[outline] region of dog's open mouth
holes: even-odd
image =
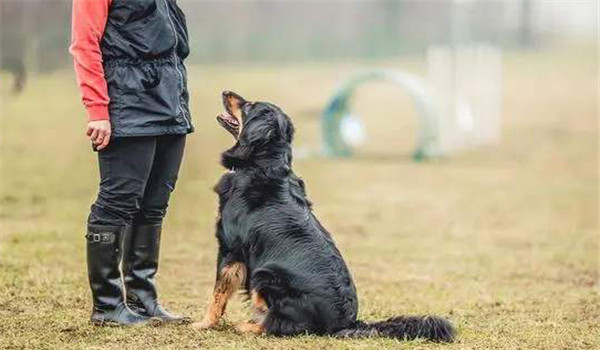
[[[216,117],[217,120],[220,125],[229,132],[237,139],[242,130],[243,118],[241,109],[246,102],[242,97],[231,91],[225,91],[222,93],[223,103],[226,111]]]
[[[218,116],[217,115],[217,120],[220,125],[228,131],[235,137],[237,138],[239,134],[239,129],[240,127],[239,122],[235,117],[231,115],[226,111]]]

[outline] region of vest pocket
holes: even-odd
[[[128,64],[123,64],[112,67],[111,68],[109,73],[108,69],[105,73],[109,87],[113,87],[117,90],[131,92],[138,92],[152,89],[159,85],[162,78],[162,70],[157,63],[148,62],[150,63]]]
[[[109,93],[111,100],[109,107],[110,117],[115,129],[116,134],[124,135],[138,133],[151,132],[158,126],[178,126],[177,118],[178,113],[177,109],[179,94],[179,86],[178,77],[172,66],[168,64],[163,64],[159,66],[151,65],[152,69],[148,70],[147,65],[126,67],[120,67],[116,70],[123,70],[129,72],[125,75],[120,75],[125,79],[119,79],[119,74],[109,82]]]

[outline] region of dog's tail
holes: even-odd
[[[338,337],[349,338],[387,337],[405,340],[409,340],[421,338],[436,342],[453,342],[455,339],[455,330],[451,322],[442,317],[436,316],[396,316],[380,322],[370,323],[359,321],[352,327],[337,332],[334,335]]]

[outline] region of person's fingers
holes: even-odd
[[[106,138],[109,132],[108,130],[102,129],[99,132],[98,136],[95,141],[94,141],[96,145],[99,145],[103,143],[105,138]]]
[[[106,130],[100,130],[100,132],[96,140],[95,139],[95,144],[97,145],[101,145],[107,137],[108,131]]]
[[[88,125],[86,132],[86,136],[89,136],[87,137],[91,136],[91,135],[93,131],[93,129],[89,126]]]
[[[107,147],[110,141],[110,131],[104,135],[104,137],[103,142],[96,148],[99,150],[101,150]]]
[[[95,143],[96,140],[99,135],[100,131],[101,130],[96,129],[95,128],[89,137],[91,141]]]

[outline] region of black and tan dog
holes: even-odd
[[[255,315],[251,320],[238,326],[239,331],[273,335],[324,334],[347,337],[385,336],[403,339],[425,338],[435,341],[452,341],[455,337],[453,327],[447,320],[434,316],[403,316],[376,323],[365,323],[357,320],[358,301],[354,284],[349,271],[331,236],[312,213],[310,201],[306,197],[304,182],[292,172],[292,141],[294,129],[290,119],[278,106],[264,102],[249,102],[233,92],[225,91],[222,96],[226,112],[217,117],[218,122],[236,138],[236,144],[222,154],[222,165],[231,171],[223,176],[215,188],[220,200],[216,235],[219,243],[216,284],[204,319],[193,326],[198,329],[214,328],[223,314],[228,300],[237,289],[245,289],[249,295]]]

